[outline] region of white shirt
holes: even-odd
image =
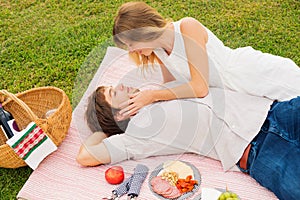
[[[272,101],[268,99],[216,88],[211,88],[208,96],[204,98],[185,99],[159,102],[145,107],[135,116],[131,120],[124,134],[116,135],[110,137],[103,140],[110,154],[112,164],[125,160],[132,159],[142,159],[150,156],[176,154],[190,152],[221,160],[224,170],[237,170],[236,164],[241,157],[246,147],[259,131],[266,117]]]

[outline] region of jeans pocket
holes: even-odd
[[[269,131],[283,138],[288,141],[297,145],[300,146],[300,97],[297,97],[292,99],[288,101],[280,102],[276,103],[271,109],[269,114],[268,119],[270,122],[270,126]]]

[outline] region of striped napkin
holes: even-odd
[[[148,173],[149,169],[146,165],[140,164],[139,164],[134,168],[134,172],[133,175],[128,178],[114,190],[113,189],[113,194],[116,194],[117,197],[120,197],[127,193],[129,195],[127,196],[136,197],[139,195],[140,191],[141,188],[144,181],[145,180]]]
[[[25,161],[28,166],[35,170],[43,159],[51,153],[58,149],[57,148],[56,146],[49,137],[45,134],[43,130],[33,122],[31,122],[25,129],[19,132],[14,132],[16,133],[13,137],[6,141],[6,142],[14,151],[17,155]]]

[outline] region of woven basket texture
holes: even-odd
[[[3,108],[11,113],[15,120],[20,130],[26,128],[29,123],[33,121],[40,127],[55,144],[57,147],[61,144],[68,132],[70,126],[72,115],[72,108],[68,97],[63,90],[55,87],[39,87],[22,92],[15,95],[3,90],[0,91],[0,95],[2,95],[2,101]],[[10,146],[6,144],[6,138],[2,130],[0,128],[0,167],[7,168],[16,168],[26,166],[26,164],[13,150]],[[57,110],[46,119],[46,112],[53,109]]]

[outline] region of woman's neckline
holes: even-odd
[[[165,50],[164,50],[166,54],[167,59],[171,58],[175,52],[177,47],[177,42],[178,38],[177,34],[181,34],[180,33],[176,33],[175,23],[177,22],[171,22],[172,26],[173,36],[174,39],[173,40],[172,49],[170,53],[169,53]]]
[[[166,54],[167,57],[169,57],[173,54],[175,45],[176,38],[175,31],[175,27],[174,22],[171,22],[169,26],[172,26],[170,28],[172,32],[173,36],[173,41],[171,46],[172,46],[171,50],[169,53],[167,50],[163,49]]]

